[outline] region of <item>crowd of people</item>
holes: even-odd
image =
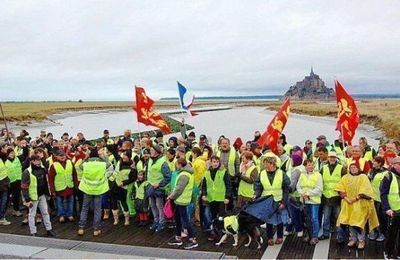
[[[210,241],[217,241],[222,233],[212,224],[217,217],[229,221],[234,209],[241,209],[261,197],[272,197],[277,209],[266,222],[266,236],[268,245],[281,244],[284,236],[295,236],[312,245],[331,237],[339,243],[348,242],[349,247],[364,248],[366,239],[384,242],[385,253],[388,258],[399,258],[400,208],[400,142],[391,140],[373,149],[365,137],[360,138],[357,145],[344,144],[340,136],[330,144],[324,135],[317,136],[316,142],[306,140],[303,147],[287,143],[285,134],[281,134],[277,148],[257,144],[261,134],[256,130],[253,140],[244,142],[238,137],[233,143],[223,135],[213,144],[206,135],[200,135],[198,140],[195,132],[186,133],[183,126],[180,136],[167,139],[158,130],[152,139],[147,132],[134,139],[130,130],[126,130],[121,137],[111,138],[109,131],[104,130],[102,138],[89,142],[81,132],[72,137],[66,132],[57,140],[52,134],[42,130],[39,137],[31,139],[28,132],[22,130],[18,136],[3,130],[0,135],[0,225],[8,226],[7,213],[22,218],[23,223],[28,224],[31,236],[37,236],[36,224],[42,221],[49,237],[56,236],[51,224],[49,211],[55,212],[58,222],[73,222],[78,218],[77,235],[84,235],[89,213],[93,212],[93,236],[100,236],[102,232],[102,221],[113,221],[113,225],[119,225],[121,217],[125,226],[131,225],[131,220],[136,217],[138,226],[149,228],[157,234],[172,225],[176,231],[169,244],[191,249],[197,247],[196,229],[201,229]],[[174,217],[169,220],[164,212],[166,204],[174,206]]]

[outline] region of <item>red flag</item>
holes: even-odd
[[[153,110],[154,101],[146,95],[145,90],[141,87],[135,86],[136,106],[132,108],[137,112],[137,120],[145,125],[149,125],[157,127],[163,131],[161,132],[167,133],[171,132],[169,127],[166,122],[161,115],[161,114]]]
[[[280,108],[275,116],[271,121],[265,131],[257,141],[260,146],[269,145],[272,151],[275,153],[277,152],[277,146],[279,137],[283,130],[287,122],[290,110],[290,99],[287,99]]]
[[[338,111],[338,119],[337,123],[336,130],[342,132],[342,138],[350,144],[354,136],[359,123],[359,113],[354,100],[345,90],[341,84],[337,81],[335,81],[335,88],[337,101]]]

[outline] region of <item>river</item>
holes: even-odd
[[[121,135],[125,129],[130,129],[134,132],[155,129],[137,123],[135,112],[126,110],[118,111],[93,111],[73,112],[54,115],[50,117],[51,121],[38,122],[22,128],[25,128],[29,132],[31,137],[35,137],[39,135],[40,130],[44,129],[54,134],[55,138],[59,138],[65,131],[74,136],[75,134],[82,131],[87,139],[93,139],[101,137],[104,129],[108,129],[111,136]],[[194,126],[197,137],[201,134],[205,134],[215,142],[218,138],[222,134],[233,140],[237,137],[241,137],[243,141],[252,140],[255,130],[263,131],[276,112],[266,110],[260,107],[239,107],[228,110],[204,112],[194,117],[184,117],[187,123]],[[284,131],[287,137],[287,141],[292,144],[303,146],[305,140],[309,139],[315,142],[318,135],[325,134],[330,142],[337,138],[338,132],[334,130],[337,121],[333,118],[308,116],[306,115],[290,114],[289,119]],[[357,131],[354,141],[356,143],[359,137],[366,136],[370,144],[377,148],[379,142],[377,139],[383,135],[380,131],[376,131],[373,127],[361,124]],[[12,128],[15,132],[23,127],[14,126]],[[175,115],[174,119],[181,120],[182,115]],[[179,133],[173,135],[177,136]]]

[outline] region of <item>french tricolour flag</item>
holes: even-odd
[[[194,100],[195,96],[187,91],[186,87],[185,87],[179,82],[177,82],[178,86],[179,96],[180,105],[181,109],[185,110],[189,115],[194,116],[198,114],[190,110],[194,102]]]

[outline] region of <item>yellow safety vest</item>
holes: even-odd
[[[36,176],[32,174],[32,172],[31,168],[28,168],[28,169],[30,176],[30,183],[28,193],[29,191],[29,196],[32,201],[36,201],[38,200],[37,185],[37,180]]]
[[[80,159],[79,160],[75,162],[74,166],[77,174],[77,177],[78,181],[81,181],[83,173],[83,171],[80,166],[82,165],[83,161],[84,160]]]
[[[21,180],[22,172],[22,165],[18,157],[15,157],[13,161],[8,160],[5,162],[5,166],[6,166],[8,172],[8,176],[10,180],[10,183],[12,183],[18,180]]]
[[[282,184],[283,180],[283,174],[282,170],[278,169],[275,173],[274,179],[272,185],[270,182],[266,170],[263,170],[260,174],[260,181],[263,187],[263,189],[262,196],[266,196],[271,195],[273,196],[274,201],[278,202],[282,200],[283,196]]]
[[[299,180],[300,184],[300,186],[305,193],[308,194],[308,191],[314,189],[317,185],[318,179],[322,177],[321,176],[319,172],[315,172],[310,176],[308,177],[305,175],[309,173],[302,173]],[[311,201],[317,204],[321,204],[321,196],[309,196]]]
[[[8,177],[7,171],[7,167],[5,163],[4,163],[2,159],[0,159],[0,180],[2,180]]]
[[[142,182],[139,186],[136,181],[134,184],[135,188],[136,191],[135,198],[135,199],[139,199],[143,200],[145,196],[145,189],[147,185],[148,187],[149,183],[146,181]]]
[[[363,160],[364,159],[368,161],[372,161],[373,159],[372,147],[371,149],[365,152],[363,156]]]
[[[166,161],[169,167],[171,172],[175,171],[176,169],[176,161],[177,161],[175,157],[171,162],[168,158]]]
[[[120,163],[118,160],[118,162],[113,173],[109,178],[110,181],[115,181],[117,185],[129,179],[129,175],[131,171],[130,169],[120,169]],[[128,186],[130,185],[126,185],[122,187],[125,189],[128,189]]]
[[[71,160],[67,160],[66,162],[65,169],[59,162],[55,162],[53,163],[55,171],[55,176],[54,181],[55,191],[62,191],[66,189],[67,188],[74,188],[73,177],[73,166]]]
[[[364,158],[360,158],[359,161],[359,166],[362,172],[363,170],[364,172],[364,168],[366,161]],[[347,166],[348,173],[349,172],[350,172],[349,168],[351,163],[353,162],[353,159],[351,158],[347,158],[346,162]]]
[[[237,217],[234,215],[226,217],[224,219],[224,229],[227,230],[229,226],[230,227],[235,231],[237,232],[239,227],[239,225]]]
[[[206,181],[207,193],[207,201],[210,202],[216,201],[219,202],[223,202],[225,198],[226,193],[226,189],[224,179],[225,173],[225,169],[218,169],[216,173],[213,181],[211,178],[211,175],[209,170],[206,171],[204,176]]]
[[[252,198],[254,195],[254,191],[253,184],[248,183],[242,180],[241,180],[239,184],[238,193],[238,195],[240,195],[247,198]],[[250,177],[251,173],[255,168],[256,170],[256,166],[253,164],[252,166],[247,169],[245,175],[246,177]]]
[[[230,176],[235,176],[235,166],[236,154],[236,150],[232,147],[231,147],[229,152],[228,161],[228,172]],[[217,156],[220,157],[222,152],[220,150],[217,152]]]
[[[190,204],[192,198],[194,183],[194,178],[192,174],[186,171],[181,171],[175,181],[175,187],[178,182],[179,178],[180,178],[183,176],[187,176],[189,179],[189,181],[184,189],[184,190],[181,195],[177,198],[174,200],[175,204],[183,206],[186,206]]]
[[[165,158],[164,157],[158,158],[154,164],[153,163],[153,159],[150,159],[150,160],[148,164],[148,172],[147,179],[150,184],[153,185],[159,184],[164,178],[162,172],[161,173],[162,166],[165,161]]]
[[[392,172],[392,181],[390,187],[388,196],[388,200],[390,207],[393,211],[397,211],[400,210],[400,200],[399,187],[398,183],[397,178]]]
[[[380,186],[383,179],[386,175],[388,172],[386,171],[382,171],[384,172],[377,173],[374,177],[371,182],[371,185],[373,189],[375,195],[374,198],[375,201],[381,202],[380,190]]]
[[[329,165],[324,165],[323,168],[323,174],[322,172],[323,180],[323,194],[325,198],[331,198],[339,195],[337,191],[335,191],[336,184],[341,180],[341,174],[343,166],[339,164],[337,164],[334,169],[332,173],[330,173],[329,169]]]
[[[292,150],[292,145],[291,145],[287,143],[283,148],[287,154],[290,154],[291,148]]]
[[[108,182],[106,176],[106,162],[94,161],[83,162],[83,175],[81,181],[79,185],[79,189],[88,195],[101,195],[108,191],[109,187]]]

